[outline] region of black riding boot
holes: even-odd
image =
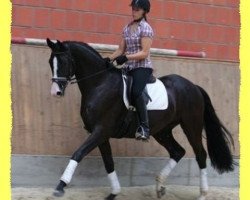
[[[149,132],[148,112],[146,106],[146,104],[144,100],[142,95],[136,99],[135,104],[136,109],[139,120],[140,125],[138,129],[137,130],[135,135],[136,139],[140,140],[148,140],[149,138],[150,133]]]

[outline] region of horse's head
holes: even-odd
[[[52,80],[51,95],[58,97],[62,97],[64,95],[65,89],[67,86],[73,75],[74,71],[74,63],[72,58],[71,55],[69,47],[64,43],[61,42],[57,40],[57,42],[53,42],[49,39],[47,37],[47,44],[50,48],[52,52],[51,53],[50,57],[49,62],[52,72]]]

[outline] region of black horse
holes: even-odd
[[[64,195],[64,188],[70,181],[77,165],[87,154],[97,147],[99,148],[111,184],[112,192],[106,199],[110,200],[115,199],[116,195],[120,192],[120,185],[114,167],[114,165],[109,138],[134,138],[135,131],[137,127],[137,121],[136,114],[125,107],[122,96],[123,92],[123,84],[121,70],[107,65],[99,53],[91,47],[85,43],[67,41],[61,42],[59,41],[53,42],[47,38],[47,43],[52,51],[49,61],[53,76],[51,94],[59,97],[63,96],[66,87],[68,83],[77,82],[82,95],[80,112],[86,129],[90,134],[86,140],[72,156],[68,165],[65,170],[53,195],[60,196]],[[230,146],[233,142],[232,136],[226,128],[221,123],[216,114],[209,97],[205,90],[186,79],[177,75],[168,75],[160,78],[168,92],[169,107],[164,110],[155,110],[149,111],[150,132],[152,137],[169,152],[170,157],[169,161],[156,178],[156,191],[159,198],[165,193],[164,182],[171,171],[184,155],[186,151],[177,143],[172,134],[172,129],[180,124],[180,125],[193,149],[200,169],[200,188],[201,194],[199,199],[205,199],[208,190],[206,166],[206,162],[207,154],[202,144],[202,130],[205,129],[206,133],[208,152],[213,167],[220,173],[232,171],[234,167]]]

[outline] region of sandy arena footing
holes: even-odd
[[[88,188],[82,188],[70,187],[66,188],[66,192],[64,197],[55,197],[51,194],[53,193],[53,188],[46,188],[42,187],[40,188],[22,188],[18,187],[16,188],[12,188],[12,200],[101,200],[109,194],[110,189],[106,187]],[[116,200],[152,200],[157,199],[155,191],[155,186],[147,186],[143,187],[123,187],[121,192],[119,196],[117,196]],[[187,186],[167,185],[166,190],[166,195],[160,199],[163,200],[195,200],[199,195],[199,187],[191,186]],[[213,187],[210,187],[209,194],[208,192],[207,200],[239,200],[239,189],[237,188]]]

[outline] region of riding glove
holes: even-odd
[[[128,61],[128,57],[127,59],[126,55],[120,55],[122,56],[118,56],[118,57],[114,59],[116,61],[117,65],[121,65]]]

